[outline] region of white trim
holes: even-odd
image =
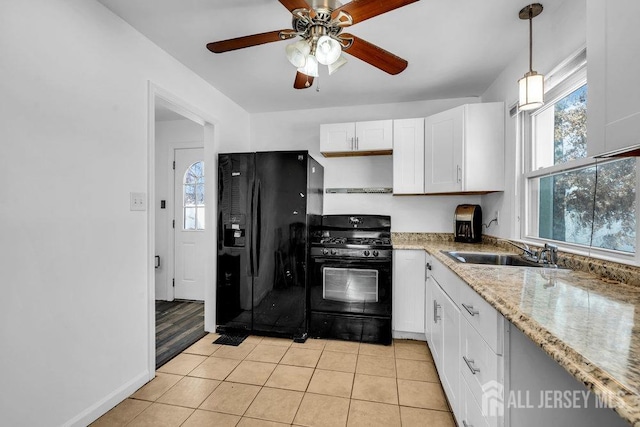
[[[217,170],[216,157],[216,149],[219,133],[219,120],[191,105],[151,81],[148,81],[148,114],[147,133],[148,137],[147,150],[147,192],[148,208],[156,205],[155,194],[155,104],[157,98],[164,103],[168,103],[175,112],[191,120],[204,126],[204,152],[205,170]],[[155,376],[155,209],[147,208],[147,252],[148,256],[147,279],[148,302],[147,307],[148,337],[147,341],[148,351],[147,361],[148,365],[147,381],[152,380]],[[205,248],[207,259],[213,261],[205,265],[205,330],[210,332],[215,330],[215,256],[216,227],[208,227],[211,235]],[[206,223],[215,224],[212,211],[217,211],[216,200],[217,174],[211,174],[215,177],[206,188],[205,199],[214,201],[210,209],[206,209]]]
[[[92,405],[70,420],[62,424],[64,426],[83,427],[89,425],[112,408],[124,400],[143,385],[148,382],[149,375],[149,371],[144,371],[125,384],[108,395],[104,398]]]

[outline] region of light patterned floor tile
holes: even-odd
[[[206,360],[206,356],[196,355],[191,354],[181,353],[162,366],[156,371],[160,372],[173,374],[180,375],[186,375],[194,369],[201,363]]]
[[[245,416],[264,420],[288,423],[292,422],[302,399],[304,393],[295,391],[275,389],[264,387],[258,394],[246,412]]]
[[[201,405],[200,409],[226,413],[240,416],[244,414],[257,395],[261,388],[260,386],[227,382],[223,382],[216,389]]]
[[[160,403],[187,407],[196,408],[211,394],[220,383],[220,381],[200,378],[189,377],[185,377],[164,394],[157,400]]]
[[[346,423],[350,404],[349,399],[337,397],[306,393],[303,398],[294,420],[295,425],[311,427],[344,427]]]
[[[350,427],[400,427],[401,423],[399,407],[396,405],[392,405],[375,402],[371,402],[355,400],[351,400],[347,426]]]
[[[182,375],[166,374],[168,373],[157,372],[155,378],[135,392],[132,396],[132,398],[150,401],[155,401],[184,377]]]
[[[350,398],[354,379],[354,373],[323,370],[316,369],[306,392]]]

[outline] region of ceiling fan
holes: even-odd
[[[300,37],[301,39],[287,46],[286,51],[287,58],[298,69],[294,82],[294,88],[301,89],[311,87],[314,77],[318,77],[318,63],[328,66],[330,75],[347,61],[342,52],[347,53],[381,70],[393,75],[402,72],[408,65],[407,61],[389,52],[354,35],[342,32],[344,28],[412,3],[419,0],[353,0],[343,5],[336,0],[278,0],[293,14],[292,29],[285,29],[208,43],[206,48],[215,53],[221,53],[263,44]]]

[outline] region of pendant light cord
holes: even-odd
[[[529,53],[530,73],[534,72],[533,71],[532,66],[532,51],[533,47],[532,40],[532,26],[533,12],[533,8],[531,4],[529,7]]]

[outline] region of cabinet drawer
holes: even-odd
[[[476,402],[481,402],[485,388],[487,393],[494,393],[498,392],[497,388],[501,388],[503,383],[503,376],[501,367],[502,357],[495,354],[474,328],[464,319],[462,319],[460,328],[461,340],[460,368],[461,374]],[[496,419],[494,416],[489,422],[490,425],[496,425]]]
[[[474,397],[467,384],[462,379],[461,383],[463,396],[462,397],[464,402],[463,407],[459,415],[459,427],[494,427],[489,423],[488,419],[484,417],[480,406]]]
[[[454,272],[445,265],[436,259],[432,257],[431,266],[431,276],[441,287],[446,294],[452,299],[455,304],[459,306],[460,296],[460,289],[462,285],[466,285]]]
[[[459,301],[460,310],[464,318],[478,331],[480,335],[489,345],[496,354],[501,355],[503,351],[504,321],[503,317],[487,302],[470,287],[466,283],[462,283],[459,292],[460,296]]]

